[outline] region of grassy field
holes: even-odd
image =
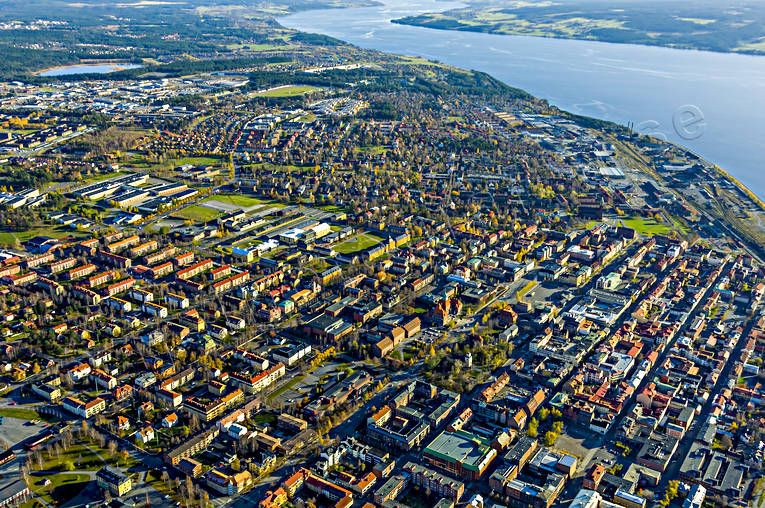
[[[33,409],[19,408],[15,407],[13,408],[4,408],[0,409],[0,415],[5,417],[29,420],[36,419],[44,419],[37,411]]]
[[[405,65],[415,65],[432,66],[443,67],[443,64],[425,59],[426,58],[407,56],[401,56],[399,62]]]
[[[324,211],[333,213],[344,212],[346,208],[336,205],[321,205],[316,207],[314,207]],[[335,225],[331,231],[337,231],[343,228]]]
[[[333,247],[334,250],[342,254],[346,254],[364,250],[381,242],[383,238],[367,233],[363,233],[353,238],[345,241]]]
[[[305,85],[294,85],[290,86],[285,86],[267,90],[254,94],[258,97],[270,97],[274,98],[298,96],[308,94],[320,90],[320,88]]]
[[[181,499],[177,492],[173,489],[168,487],[161,479],[161,475],[158,471],[154,470],[149,470],[145,478],[145,482],[160,492],[164,495],[168,495],[175,501],[181,501]]]
[[[190,164],[197,166],[208,165],[216,166],[221,164],[221,159],[209,157],[182,157],[184,158],[174,159],[172,162],[176,165],[180,166]]]
[[[253,44],[242,43],[238,44],[230,44],[226,46],[227,49],[232,50],[241,50],[258,51],[279,50],[283,50],[290,49],[291,46],[278,45],[268,44]]]
[[[34,228],[24,231],[16,232],[0,231],[0,245],[9,246],[15,246],[19,242],[24,242],[36,236],[47,236],[58,239],[69,236],[76,237],[82,237],[86,236],[84,233],[52,226],[47,228]]]
[[[309,113],[311,112],[305,114],[298,118],[297,117],[297,121],[309,123],[315,121],[318,117],[313,113]]]
[[[303,375],[299,375],[294,378],[270,394],[269,393],[268,400],[269,402],[285,393],[286,391],[290,390],[297,384],[302,381],[305,376]]]
[[[195,166],[213,166],[217,167],[221,166],[224,161],[220,158],[200,156],[198,157],[183,157],[172,159],[168,159],[160,164],[149,162],[142,154],[133,154],[128,165],[138,168],[149,170],[154,170],[158,168],[169,170],[181,166],[189,164]]]
[[[268,413],[263,413],[253,416],[252,421],[257,424],[270,424],[276,421],[278,419],[275,415]]]
[[[173,216],[182,219],[206,222],[214,219],[223,214],[216,210],[197,205],[192,205],[173,213]]]
[[[62,454],[60,459],[54,455],[44,461],[42,470],[52,470],[65,471],[64,467],[65,462],[71,462],[75,470],[86,471],[92,471],[97,470],[105,465],[105,461],[98,455],[92,452],[82,444],[76,443],[71,446]]]
[[[202,202],[217,201],[234,205],[246,208],[258,205],[265,204],[276,206],[285,206],[280,204],[275,204],[270,201],[249,196],[234,194],[217,194],[207,198]]]
[[[668,224],[651,219],[638,217],[631,217],[623,220],[625,227],[633,229],[639,234],[647,236],[652,236],[657,234],[666,235],[673,231],[677,231],[684,234],[685,230],[680,224]]]
[[[384,153],[388,150],[385,146],[381,145],[376,145],[372,146],[363,146],[355,148],[356,151],[360,153],[364,153],[368,154],[379,155]]]
[[[70,461],[73,466],[75,471],[95,471],[107,464],[117,467],[131,468],[139,464],[132,456],[127,456],[127,460],[123,460],[119,451],[112,456],[107,448],[102,448],[95,442],[87,441],[87,445],[80,443],[75,443],[58,457],[52,453],[49,456],[47,450],[43,452],[44,461],[41,470],[55,470],[65,472],[65,464]]]
[[[80,182],[77,184],[90,184],[99,182],[125,175],[128,172],[122,171],[102,174],[98,174],[87,176]]]
[[[45,476],[39,476],[33,475],[30,484],[30,489],[48,503],[54,506],[61,506],[78,495],[86,486],[91,480],[87,474],[77,473],[66,473],[64,474],[56,474]],[[21,506],[41,506],[38,501],[32,499]],[[48,478],[52,482],[48,485],[43,485],[44,478]]]

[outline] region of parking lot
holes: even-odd
[[[0,425],[0,443],[6,445],[10,448],[16,449],[27,439],[38,434],[44,427],[46,422],[41,422],[37,424],[31,424],[28,420],[24,419],[13,418],[5,417],[2,425]]]

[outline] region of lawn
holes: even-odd
[[[102,173],[91,175],[85,176],[81,182],[78,182],[78,184],[83,184],[81,183],[90,184],[95,183],[119,177],[128,173],[124,171],[117,171],[119,172],[106,173]]]
[[[82,444],[75,443],[62,453],[60,460],[55,454],[44,460],[42,470],[50,470],[65,471],[65,462],[71,462],[75,470],[82,471],[94,471],[102,468],[105,464],[100,456],[92,452]],[[43,457],[46,457],[45,452]]]
[[[261,413],[254,416],[251,420],[256,424],[270,424],[276,421],[278,419],[275,415],[268,413]]]
[[[363,250],[382,242],[382,238],[368,233],[363,233],[353,238],[345,241],[333,247],[334,250],[342,254],[346,254]]]
[[[305,375],[299,375],[294,378],[273,392],[267,397],[269,402],[285,393],[287,390],[291,390],[295,385],[304,379]]]
[[[306,123],[310,123],[316,120],[317,116],[313,113],[307,113],[302,116],[298,118],[297,117],[297,121]]]
[[[13,407],[15,408],[4,408],[0,409],[0,415],[10,418],[14,418],[27,420],[38,419],[43,419],[39,413],[33,409],[19,408]]]
[[[277,45],[269,44],[258,44],[240,43],[238,44],[228,44],[226,47],[231,50],[241,50],[243,49],[251,51],[257,51],[280,50],[284,50],[292,48],[292,46]]]
[[[55,506],[59,506],[64,504],[78,495],[86,486],[91,480],[87,474],[79,474],[66,473],[64,474],[55,474],[47,476],[38,476],[33,474],[30,487],[35,493],[48,503]],[[39,505],[39,502],[32,499],[22,506],[32,506]],[[47,478],[52,482],[48,485],[43,485],[44,478]]]
[[[177,166],[181,166],[189,164],[195,166],[199,166],[212,165],[210,166],[220,165],[221,161],[220,159],[209,157],[184,157],[170,161],[173,165]]]
[[[263,91],[255,94],[255,96],[262,97],[270,97],[275,98],[299,96],[314,92],[321,89],[316,87],[299,85],[292,85],[290,86],[283,86]]]
[[[47,416],[43,416],[39,413],[33,409],[29,409],[21,407],[7,407],[0,409],[0,415],[4,416],[7,418],[17,418],[20,420],[43,420],[48,421],[49,418]]]
[[[370,146],[365,146],[357,147],[356,150],[357,152],[378,155],[385,153],[388,149],[382,145],[372,145]]]
[[[149,470],[146,475],[145,482],[160,492],[164,495],[168,495],[174,500],[180,501],[180,498],[175,490],[167,486],[161,479],[161,475],[158,471],[154,470]]]
[[[14,232],[4,231],[0,231],[0,245],[13,246],[17,245],[17,240],[19,243],[30,239],[36,236],[46,236],[58,239],[64,238],[69,236],[76,237],[82,237],[86,235],[76,231],[51,226],[49,227],[34,228],[24,231]]]
[[[248,196],[236,194],[217,194],[207,198],[202,202],[217,201],[233,204],[233,205],[247,208],[255,205],[266,204],[277,206],[279,206],[278,204],[274,204],[270,201]]]
[[[43,451],[43,460],[42,470],[56,470],[64,472],[65,468],[64,464],[70,461],[76,471],[95,471],[101,468],[107,463],[115,467],[130,468],[139,464],[132,456],[127,456],[127,460],[123,461],[120,457],[122,452],[116,452],[114,456],[110,455],[108,449],[100,447],[96,442],[87,440],[87,445],[77,442],[72,445],[58,457],[49,448]],[[51,451],[50,455],[47,453]]]
[[[173,213],[173,216],[178,218],[190,220],[207,222],[206,221],[214,220],[222,214],[220,211],[197,205],[193,205],[177,211]]]
[[[634,230],[639,234],[648,236],[652,236],[657,234],[664,235],[671,233],[673,230],[682,233],[686,230],[678,223],[670,224],[659,222],[651,218],[631,217],[623,220],[625,226]]]

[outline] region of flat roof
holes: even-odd
[[[486,458],[494,450],[482,444],[477,437],[470,439],[467,433],[444,431],[431,441],[424,451],[432,455],[438,456],[450,461],[460,462],[466,469],[479,469]]]

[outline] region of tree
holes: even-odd
[[[559,435],[554,432],[550,431],[547,431],[544,436],[544,444],[549,447],[554,445],[555,441],[557,440],[558,436]]]
[[[528,436],[533,438],[537,437],[538,433],[538,423],[536,419],[532,418],[528,425],[527,430],[526,432]]]
[[[540,421],[546,421],[550,413],[549,409],[542,407],[538,412],[538,416]]]
[[[75,467],[72,461],[71,460],[67,460],[62,463],[62,469],[65,471],[74,471]]]

